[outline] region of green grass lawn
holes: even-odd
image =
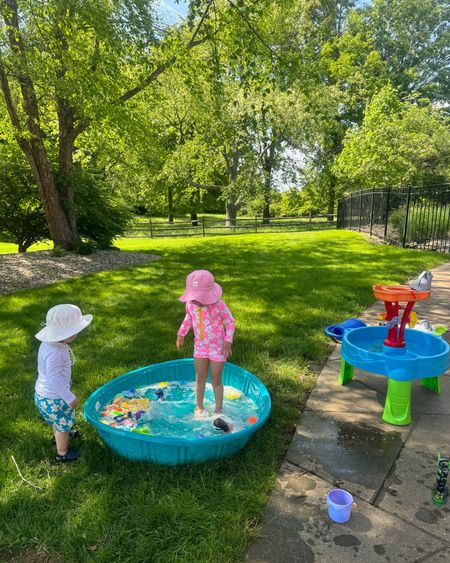
[[[18,252],[18,248],[17,244],[12,243],[0,242],[0,254],[5,254],[16,253]],[[43,241],[32,245],[27,251],[28,252],[43,250],[49,250],[53,248],[53,243],[50,241]]]
[[[0,561],[9,561],[15,554],[29,554],[27,561],[46,561],[45,554],[53,561],[142,562],[230,562],[243,560],[248,543],[257,534],[260,518],[274,483],[278,469],[315,378],[313,370],[324,362],[331,347],[323,333],[325,325],[359,314],[373,301],[371,286],[375,283],[399,283],[425,269],[443,263],[449,256],[370,244],[360,235],[340,230],[311,233],[247,235],[225,238],[145,240],[119,240],[121,249],[154,252],[163,258],[145,266],[87,276],[38,289],[20,292],[0,299],[0,397],[0,461]],[[146,365],[191,354],[190,343],[181,354],[175,348],[176,333],[183,316],[183,306],[178,300],[187,273],[196,268],[209,268],[223,286],[224,298],[238,321],[233,360],[261,377],[272,395],[273,409],[269,422],[241,452],[227,460],[194,466],[172,468],[127,461],[110,452],[79,414],[81,458],[77,463],[65,466],[53,464],[49,430],[34,408],[33,397],[38,341],[33,339],[48,308],[58,303],[73,302],[94,316],[93,323],[72,346],[77,359],[73,373],[73,388],[81,403],[101,384],[127,371]],[[14,455],[24,477],[43,489],[39,492],[21,480],[10,457]]]

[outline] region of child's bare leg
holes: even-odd
[[[194,358],[194,362],[196,374],[196,411],[203,411],[204,409],[203,403],[206,383],[207,379],[209,363],[209,359],[205,358]]]
[[[210,372],[211,382],[213,387],[216,407],[214,412],[221,412],[223,404],[224,389],[222,381],[222,373],[224,364],[223,362],[211,361],[210,366]]]
[[[69,432],[61,432],[57,431],[53,426],[53,430],[55,438],[56,443],[56,447],[58,454],[63,456],[67,454],[69,447],[68,449],[69,437]]]

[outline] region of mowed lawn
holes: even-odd
[[[311,233],[268,234],[181,240],[121,240],[118,244],[123,250],[146,251],[161,255],[161,259],[146,266],[88,276],[0,298],[0,484],[0,561],[9,561],[20,554],[18,561],[179,562],[242,562],[249,542],[257,535],[259,523],[283,457],[315,379],[314,373],[328,356],[330,345],[323,333],[325,325],[359,314],[373,301],[371,286],[375,283],[401,283],[422,270],[443,263],[449,256],[373,245],[354,232],[332,231]],[[238,323],[232,360],[258,375],[268,387],[274,404],[270,421],[242,451],[228,460],[178,468],[126,461],[109,451],[79,413],[81,459],[75,464],[55,465],[49,430],[34,408],[33,396],[38,342],[34,337],[50,306],[71,301],[95,316],[93,323],[72,346],[77,360],[73,372],[73,389],[82,404],[93,390],[110,379],[138,367],[192,354],[191,339],[181,354],[175,348],[176,333],[183,316],[183,305],[178,301],[187,273],[196,268],[209,268],[223,287],[225,299]],[[37,490],[21,480],[11,458],[13,454],[24,477],[42,489]]]

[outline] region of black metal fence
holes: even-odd
[[[354,192],[346,198],[338,201],[337,228],[356,229],[390,242],[407,247],[450,252],[450,183],[429,186],[398,188],[376,188]]]
[[[336,229],[336,215],[308,215],[307,216],[285,217],[271,217],[268,221],[261,217],[249,218],[238,218],[228,225],[225,219],[208,218],[202,217],[197,220],[185,221],[164,222],[152,220],[132,223],[125,234],[126,237],[148,237],[153,238],[222,235],[269,232],[304,231],[330,229]]]

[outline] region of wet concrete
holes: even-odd
[[[247,557],[247,563],[311,563],[342,563],[356,559],[367,563],[387,561],[398,562],[413,562],[446,548],[445,543],[392,516],[363,501],[356,499],[351,520],[345,524],[337,524],[329,520],[325,498],[331,487],[329,483],[315,476],[305,474],[302,470],[286,462],[283,466],[275,490],[265,514],[262,536],[252,545]]]
[[[387,479],[377,501],[377,505],[397,516],[413,523],[417,526],[450,542],[450,502],[442,507],[438,507],[432,503],[431,497],[436,478],[437,455],[438,451],[447,456],[450,451],[450,440],[449,436],[450,416],[446,415],[422,415],[412,431],[410,436],[403,449],[400,457],[396,462],[393,472]]]
[[[406,427],[389,426],[381,421],[386,391],[386,378],[356,370],[353,381],[344,386],[337,384],[340,361],[340,348],[336,345],[308,401],[266,511],[260,537],[250,548],[247,560],[253,563],[288,563],[293,562],[346,563],[355,559],[370,563],[383,561],[420,563],[450,562],[450,501],[440,509],[432,503],[431,496],[435,480],[437,451],[450,456],[450,373],[441,377],[441,396],[437,395],[415,383],[412,398],[413,424]],[[418,303],[415,308],[420,319],[427,318],[433,324],[447,324],[450,317],[450,263],[434,270],[432,297],[427,301]],[[356,504],[350,522],[341,525],[333,523],[328,517],[325,499],[327,492],[336,486],[345,488],[353,494]],[[376,324],[376,313],[384,310],[383,304],[375,303],[361,318],[370,324]],[[445,337],[450,342],[450,332]]]
[[[314,411],[306,411],[285,459],[304,469],[348,489],[352,493],[370,501],[382,485],[385,477],[395,460],[402,446],[402,432],[381,423],[377,415],[359,416],[334,412],[328,413],[321,413]]]

